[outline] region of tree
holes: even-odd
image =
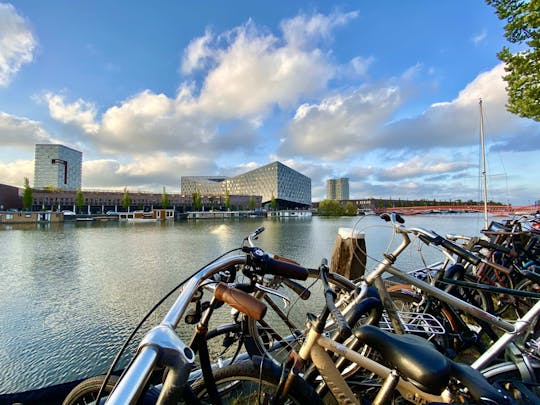
[[[344,215],[349,216],[353,216],[357,215],[357,207],[350,201],[346,203],[344,209]]]
[[[340,204],[339,201],[333,200],[322,200],[319,204],[318,211],[320,215],[327,216],[339,216],[343,215],[343,208]]]
[[[169,203],[168,196],[166,192],[166,188],[164,187],[163,186],[163,191],[161,201],[162,208],[166,209],[167,208],[168,208]]]
[[[229,212],[231,208],[230,198],[230,194],[228,189],[227,188],[225,195],[225,207]]]
[[[507,106],[508,111],[523,117],[540,121],[540,0],[486,0],[487,3],[495,8],[499,19],[506,20],[505,31],[505,36],[510,43],[522,45],[520,50],[513,53],[506,46],[497,54],[498,58],[506,64],[505,69],[507,73],[504,78],[507,84],[507,90],[509,98]]]
[[[277,202],[273,194],[272,194],[270,202],[270,208],[273,210],[271,211],[275,211],[277,207]]]
[[[255,208],[255,201],[253,196],[250,196],[249,203],[249,209],[253,211]]]
[[[79,211],[80,212],[84,204],[84,197],[81,189],[79,188],[76,193],[75,202],[75,204]]]
[[[193,201],[193,207],[194,211],[200,211],[202,207],[202,200],[201,196],[198,192],[194,192],[192,195]]]
[[[26,176],[24,179],[24,188],[23,192],[22,199],[23,208],[26,210],[30,209],[32,205],[33,201],[33,191],[29,184],[29,180]]]
[[[122,206],[124,209],[128,209],[131,205],[132,202],[128,191],[126,186],[124,189],[124,194],[122,200]]]

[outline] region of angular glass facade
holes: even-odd
[[[48,187],[52,187],[62,190],[76,190],[81,188],[82,168],[82,152],[70,148],[59,144],[35,144],[35,155],[34,182],[33,187],[39,189]]]
[[[289,208],[311,206],[311,179],[279,162],[274,162],[246,173],[230,178],[193,176],[181,178],[181,189],[183,194],[190,194],[196,192],[203,194],[223,194],[238,195],[261,196],[263,204],[270,203],[273,197],[277,202],[280,208]]]

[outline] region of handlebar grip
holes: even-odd
[[[302,285],[288,278],[283,278],[282,281],[288,287],[296,293],[302,300],[306,300],[310,298],[311,293],[309,289],[308,289]]]
[[[295,261],[295,260],[282,256],[276,255],[274,254],[272,257],[273,259],[282,261],[298,265],[300,265],[300,263]]]
[[[252,318],[256,320],[262,319],[266,313],[267,307],[263,302],[248,294],[238,289],[228,287],[226,284],[220,282],[216,287],[214,291],[214,295],[217,299],[226,303],[232,307]]]
[[[463,248],[445,238],[441,237],[440,240],[440,245],[446,249],[457,255],[467,261],[476,266],[481,262],[481,258],[477,256]]]
[[[266,273],[285,277],[300,280],[306,280],[308,276],[308,271],[305,267],[292,263],[273,259],[267,256],[266,263]]]

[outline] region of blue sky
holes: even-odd
[[[181,175],[235,175],[277,160],[312,178],[313,201],[325,198],[325,180],[332,177],[350,177],[351,198],[375,197],[480,200],[479,99],[483,99],[490,199],[522,206],[539,199],[537,176],[539,170],[540,124],[505,112],[504,67],[495,56],[505,43],[503,26],[490,7],[480,0],[358,2],[297,1],[293,2],[214,1],[182,2],[23,0],[0,5],[0,182],[21,187],[25,176],[32,182],[35,143],[59,143],[83,151],[83,189],[121,189],[178,192]]]

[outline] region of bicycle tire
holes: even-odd
[[[270,403],[280,380],[282,372],[281,368],[268,361],[258,364],[250,360],[233,364],[215,371],[214,376],[221,401],[223,405],[232,404],[251,404]],[[319,405],[324,404],[313,388],[299,377],[294,379],[292,386],[284,404]],[[193,392],[203,404],[207,402],[205,380],[199,379],[192,386]]]
[[[533,372],[536,382],[524,382],[518,367],[515,363],[511,362],[502,363],[488,368],[482,372],[489,382],[505,390],[517,404],[536,404],[540,403],[540,374],[540,363],[536,361],[532,363]]]
[[[99,391],[105,377],[106,376],[100,375],[83,380],[70,391],[62,403],[62,405],[84,405],[89,404],[96,400]],[[110,376],[103,392],[103,396],[108,395],[112,390],[118,381],[118,377],[114,376]]]

